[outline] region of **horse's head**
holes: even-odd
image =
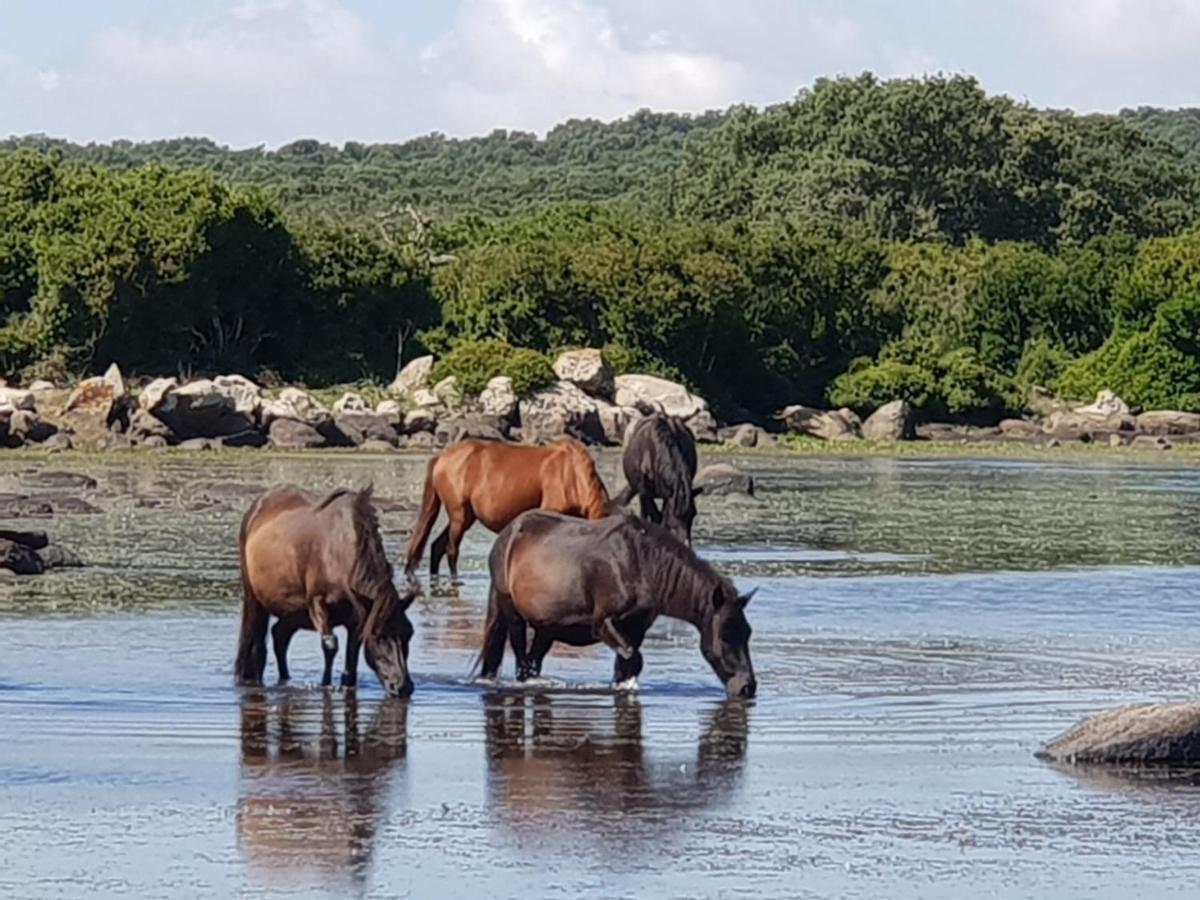
[[[407,667],[409,648],[414,629],[407,615],[407,609],[415,595],[410,591],[402,597],[392,588],[394,596],[378,603],[372,612],[367,626],[364,647],[367,662],[376,673],[388,694],[403,697],[409,696],[413,691],[413,683]]]
[[[754,593],[739,596],[731,582],[723,578],[713,594],[711,616],[701,628],[701,651],[726,688],[729,697],[749,699],[755,697],[757,685],[749,650],[751,629],[745,615],[745,608]]]

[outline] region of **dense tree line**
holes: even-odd
[[[968,77],[881,82],[868,76],[823,81],[776,107],[691,117],[643,113],[618,123],[569,122],[543,138],[504,132],[462,142],[434,136],[396,145],[328,146],[304,140],[275,151],[229,151],[202,140],[78,147],[38,138],[15,139],[0,155],[0,363],[9,375],[56,374],[102,366],[112,360],[141,373],[233,369],[319,383],[391,376],[399,337],[411,351],[430,348],[473,390],[501,370],[532,387],[549,377],[546,357],[567,346],[604,346],[619,369],[653,371],[684,379],[729,413],[766,413],[788,402],[848,405],[865,410],[901,396],[931,415],[980,420],[1021,409],[1033,384],[1081,398],[1109,386],[1138,404],[1200,408],[1200,172],[1187,116],[1141,110],[1116,116],[1083,116],[1035,110],[985,93]]]

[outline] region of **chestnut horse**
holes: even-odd
[[[548,446],[521,445],[479,440],[462,440],[429,462],[421,507],[406,553],[405,572],[411,575],[420,559],[442,504],[450,522],[434,541],[430,553],[430,574],[436,576],[443,556],[447,558],[452,576],[456,578],[460,544],[466,531],[476,520],[497,533],[523,511],[539,508],[586,518],[602,518],[609,513],[610,501],[606,488],[596,472],[594,461],[584,446],[573,438],[565,437]]]
[[[751,595],[739,596],[733,584],[666,529],[623,514],[592,522],[543,511],[529,511],[517,517],[498,537],[489,556],[491,583],[484,641],[478,662],[483,678],[497,677],[507,637],[515,654],[519,681],[540,675],[542,661],[556,640],[581,647],[602,641],[617,652],[613,681],[618,684],[636,679],[642,668],[641,644],[647,630],[659,614],[691,622],[699,630],[701,652],[732,697],[749,698],[755,696],[756,684],[749,651],[750,627],[743,613]],[[526,652],[527,628],[533,629],[533,646]]]
[[[400,597],[392,580],[393,570],[385,554],[369,489],[357,492],[337,490],[322,498],[291,486],[272,488],[253,503],[243,518],[239,539],[243,600],[241,630],[236,663],[238,679],[244,683],[261,683],[266,663],[266,633],[271,614],[279,618],[272,631],[280,680],[288,679],[286,656],[288,641],[299,627],[319,631],[325,653],[324,685],[329,686],[338,643],[331,629],[340,625],[347,628],[347,652],[343,685],[350,686],[356,683],[359,649],[364,640],[367,660],[389,693],[404,696],[413,690],[406,663],[413,628],[405,612],[413,597]]]

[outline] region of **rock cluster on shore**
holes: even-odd
[[[616,375],[600,350],[584,349],[562,353],[554,363],[555,382],[519,396],[507,376],[492,377],[478,397],[464,397],[454,376],[433,383],[434,359],[430,355],[408,362],[390,386],[391,396],[371,406],[359,393],[345,393],[328,407],[309,392],[295,386],[269,393],[247,377],[233,374],[181,383],[175,378],[156,378],[132,393],[115,364],[104,375],[86,379],[69,392],[38,381],[23,389],[0,384],[0,444],[7,447],[35,446],[58,448],[180,447],[186,449],[268,446],[287,449],[357,447],[373,452],[400,448],[435,449],[466,436],[542,443],[568,434],[594,445],[620,445],[631,423],[652,412],[664,412],[683,421],[698,441],[750,448],[773,445],[777,436],[754,423],[720,424],[705,400],[678,383],[648,374]],[[900,441],[916,439],[953,442],[1010,441],[1056,445],[1073,441],[1160,448],[1200,439],[1200,413],[1158,410],[1137,412],[1106,390],[1091,404],[1077,407],[1046,399],[1029,418],[1005,419],[990,427],[918,421],[915,411],[903,399],[884,404],[864,419],[853,410],[791,405],[776,413],[774,430],[833,441]]]
[[[562,353],[553,365],[560,380],[519,397],[509,377],[493,377],[478,398],[464,398],[453,376],[432,384],[433,357],[421,357],[405,366],[391,386],[392,396],[372,406],[358,393],[346,393],[328,407],[308,391],[292,386],[270,394],[250,379],[236,374],[181,383],[175,378],[155,378],[133,394],[115,364],[102,376],[86,379],[68,393],[43,383],[28,390],[0,387],[0,431],[6,446],[81,447],[103,448],[176,446],[186,449],[268,446],[289,449],[352,447],[382,451],[403,447],[432,450],[466,436],[542,443],[568,434],[595,445],[620,445],[630,424],[650,412],[663,411],[682,419],[700,442],[728,441],[746,447],[765,445],[774,439],[764,430],[750,423],[720,429],[705,400],[678,384],[652,375],[616,375],[600,351],[587,349]]]

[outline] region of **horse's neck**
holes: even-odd
[[[689,622],[697,627],[701,627],[707,618],[707,597],[703,594],[710,590],[703,573],[694,571],[680,560],[670,557],[654,564],[655,578],[654,592],[660,601],[663,615]]]

